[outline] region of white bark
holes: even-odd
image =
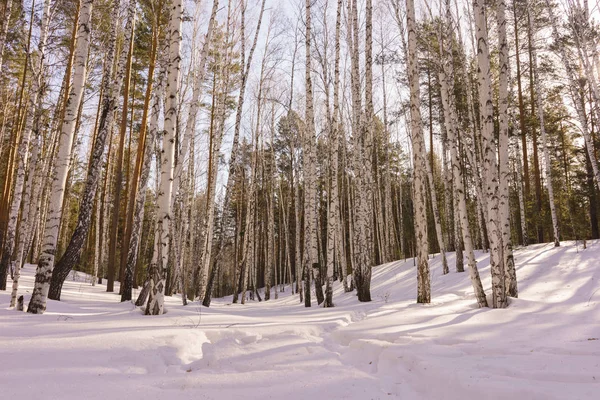
[[[479,307],[487,307],[487,301],[478,270],[470,231],[466,201],[466,194],[463,182],[463,178],[459,155],[458,130],[458,120],[455,108],[453,66],[451,43],[447,43],[442,39],[452,40],[451,27],[451,17],[446,7],[446,29],[443,35],[438,35],[442,59],[439,71],[439,79],[441,86],[441,95],[448,142],[450,149],[454,187],[458,208],[455,215],[460,224],[464,246],[467,257],[471,281]],[[460,246],[460,240],[457,240],[457,247]],[[457,250],[457,258],[459,253]]]
[[[415,227],[417,266],[418,276],[417,303],[430,303],[431,299],[429,266],[428,261],[428,243],[426,210],[427,206],[426,193],[427,168],[426,151],[421,122],[420,101],[420,92],[417,59],[417,36],[415,16],[414,0],[406,0],[407,16],[408,44],[408,71],[410,91],[410,129],[412,141],[413,164],[414,172],[413,178],[414,192],[413,200]]]
[[[45,312],[46,302],[53,268],[60,221],[62,212],[62,206],[73,141],[76,125],[78,110],[82,99],[87,69],[87,60],[90,41],[92,6],[94,0],[81,0],[80,12],[78,22],[79,26],[74,57],[73,79],[69,94],[63,123],[58,146],[58,152],[52,177],[52,188],[50,194],[50,199],[44,231],[42,235],[42,250],[38,264],[34,288],[27,312],[36,314]]]
[[[501,228],[503,251],[505,270],[505,288],[508,296],[517,297],[518,293],[517,287],[516,272],[512,247],[509,204],[509,184],[511,176],[509,165],[509,119],[508,110],[509,98],[508,94],[509,80],[509,62],[508,47],[506,29],[505,0],[497,0],[496,7],[499,41],[499,61],[500,65],[499,84],[499,193],[499,221]]]
[[[310,282],[311,269],[318,268],[317,216],[316,200],[317,202],[316,137],[314,118],[312,78],[311,47],[311,0],[306,0],[305,6],[306,16],[306,25],[305,46],[306,50],[305,63],[305,85],[306,91],[305,128],[302,145],[303,155],[304,190],[304,246],[303,269],[305,276],[305,281]],[[310,287],[307,283],[305,287],[305,306],[310,308]],[[314,285],[320,285],[317,278]]]
[[[339,254],[336,254],[336,248],[340,246],[339,242],[341,238],[339,226],[340,222],[339,207],[338,178],[338,171],[339,129],[338,125],[339,111],[340,60],[340,32],[341,22],[342,0],[338,0],[336,11],[334,78],[333,109],[330,130],[330,187],[329,206],[327,230],[327,267],[326,286],[324,307],[334,307],[332,296],[333,288],[333,277],[335,265],[335,258],[338,257],[338,263],[340,263]],[[345,271],[342,271],[341,277],[345,279]]]
[[[477,49],[478,73],[478,85],[483,152],[483,167],[487,208],[488,213],[486,222],[490,247],[490,262],[492,277],[492,308],[503,308],[507,306],[505,286],[505,273],[502,242],[502,229],[499,219],[499,180],[496,156],[497,151],[494,141],[494,130],[492,94],[490,68],[490,61],[486,23],[486,14],[483,0],[473,0],[473,6],[475,21]]]
[[[164,299],[166,279],[166,269],[168,261],[170,240],[169,233],[169,226],[171,218],[171,201],[173,185],[175,146],[175,140],[177,125],[179,79],[180,75],[181,50],[182,32],[181,33],[183,9],[182,0],[172,0],[171,7],[168,36],[169,44],[169,56],[167,74],[165,112],[163,144],[160,162],[160,184],[157,201],[158,209],[156,227],[156,236],[150,276],[150,291],[146,314],[155,315],[161,315],[164,311]]]

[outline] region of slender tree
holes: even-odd
[[[50,199],[44,231],[42,235],[43,239],[42,251],[38,263],[34,288],[28,309],[29,313],[40,314],[45,311],[55,257],[66,182],[78,112],[83,94],[87,70],[87,58],[90,41],[92,8],[93,0],[81,0],[80,10],[78,22],[79,26],[74,57],[74,65],[72,85],[69,93],[63,122],[58,144],[58,152],[52,177],[52,188],[50,194]]]

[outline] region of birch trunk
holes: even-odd
[[[168,263],[169,247],[169,223],[171,219],[171,200],[173,184],[175,141],[177,125],[178,97],[180,70],[182,33],[181,33],[183,9],[181,0],[172,0],[169,24],[169,48],[168,52],[169,56],[167,72],[165,114],[163,144],[160,163],[160,186],[157,198],[158,210],[156,228],[156,236],[150,276],[150,288],[148,304],[145,313],[149,315],[160,315],[164,312],[165,272]]]
[[[79,26],[74,61],[73,81],[69,94],[58,147],[58,153],[52,179],[52,187],[48,211],[43,236],[42,251],[38,263],[34,288],[28,309],[28,313],[41,314],[46,310],[46,302],[53,270],[55,254],[67,176],[78,111],[83,96],[87,67],[87,58],[90,41],[91,19],[93,0],[81,0],[80,12],[78,22]]]
[[[442,58],[439,70],[439,79],[441,86],[441,94],[446,130],[451,156],[451,160],[455,195],[458,208],[456,212],[462,233],[462,240],[467,257],[470,277],[477,302],[480,307],[487,307],[487,301],[478,270],[470,230],[466,202],[466,196],[461,165],[458,151],[459,147],[458,140],[458,119],[456,113],[454,94],[454,79],[452,51],[451,15],[449,11],[449,2],[446,0],[446,29],[443,35],[438,36],[439,45]],[[459,257],[460,240],[457,240],[457,257]],[[450,40],[447,44],[443,39]]]
[[[100,179],[106,145],[106,139],[113,125],[113,119],[114,113],[123,82],[126,62],[132,38],[132,31],[135,21],[135,14],[136,0],[130,0],[128,7],[127,21],[124,33],[124,38],[117,66],[116,75],[113,79],[112,66],[115,54],[117,21],[118,20],[119,2],[115,2],[113,10],[113,26],[107,54],[106,67],[102,80],[103,94],[100,119],[98,126],[98,132],[92,147],[85,188],[79,207],[78,221],[64,254],[53,270],[49,298],[59,301],[63,283],[72,269],[79,263],[83,247],[91,225],[95,198]]]
[[[315,287],[318,303],[321,304],[324,300],[320,279],[318,275],[319,267],[317,233],[318,226],[316,202],[317,198],[316,141],[316,134],[315,130],[311,70],[312,66],[311,43],[311,0],[306,0],[305,5],[306,28],[305,43],[306,54],[305,61],[305,77],[306,99],[305,121],[306,127],[303,137],[303,162],[304,184],[304,248],[303,269],[307,283],[310,282],[310,275],[313,268],[317,275],[315,279]],[[310,285],[304,286],[305,294],[305,306],[310,308]]]
[[[430,303],[431,299],[430,278],[428,259],[428,243],[426,210],[427,206],[426,193],[427,167],[425,143],[422,130],[420,106],[420,92],[417,59],[417,37],[414,0],[406,0],[407,16],[408,44],[408,74],[410,90],[410,121],[413,157],[414,179],[414,214],[416,242],[417,269],[418,273],[417,303]]]
[[[486,222],[490,249],[490,262],[492,278],[492,308],[505,308],[507,305],[505,285],[505,268],[503,256],[502,229],[499,219],[499,181],[494,140],[494,129],[492,95],[490,68],[490,58],[489,54],[485,7],[482,0],[473,0],[473,8],[475,20],[478,69],[478,85],[483,152],[483,170],[487,208],[488,213]]]
[[[340,32],[341,22],[342,0],[338,0],[336,11],[335,46],[334,77],[333,108],[333,114],[330,128],[330,153],[331,161],[330,172],[331,180],[330,185],[329,208],[327,230],[327,269],[324,307],[333,307],[333,278],[335,266],[335,258],[338,257],[337,263],[340,263],[339,256],[335,251],[339,244],[340,238],[338,225],[340,221],[339,212],[338,171],[339,129],[338,125],[339,109],[340,62]],[[342,271],[342,278],[345,279],[345,271]]]
[[[357,191],[354,195],[354,207],[351,220],[352,237],[351,255],[353,266],[353,276],[359,301],[367,302],[371,300],[370,295],[371,265],[373,261],[373,252],[372,211],[373,201],[371,179],[373,162],[372,158],[372,130],[371,126],[373,121],[372,88],[372,8],[371,3],[366,3],[367,18],[365,52],[365,98],[366,106],[363,118],[360,82],[359,53],[359,30],[357,0],[348,3],[348,40],[351,56],[351,74],[352,120],[352,136],[353,150],[351,160],[352,169],[355,177],[354,181]]]
[[[518,297],[518,292],[515,265],[512,247],[509,202],[509,184],[511,176],[509,164],[509,117],[508,113],[509,97],[509,59],[506,26],[506,11],[505,0],[497,0],[496,8],[499,42],[499,61],[500,65],[499,84],[499,108],[498,113],[499,129],[499,222],[501,226],[502,252],[505,269],[505,287],[507,296]]]

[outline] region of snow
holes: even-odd
[[[411,258],[373,268],[372,303],[361,304],[338,284],[334,293],[335,309],[305,308],[287,287],[278,300],[243,305],[231,304],[231,298],[213,300],[210,309],[197,304],[181,307],[179,297],[167,298],[167,314],[156,317],[145,316],[131,303],[119,303],[119,295],[105,292],[105,285],[91,286],[83,273],[65,283],[61,302],[49,301],[45,315],[31,315],[8,309],[10,292],[0,292],[0,399],[19,399],[41,394],[48,399],[167,399],[229,399],[242,396],[246,399],[507,399],[598,399],[600,387],[600,241],[590,241],[586,250],[572,242],[564,242],[562,247],[554,248],[552,244],[533,245],[515,252],[521,298],[512,300],[508,310],[477,309],[467,273],[442,275],[439,256],[431,261],[433,302],[429,305],[416,305],[416,271]],[[476,254],[485,289],[490,289],[488,255],[480,252]],[[31,293],[35,266],[27,265],[23,271],[21,292]],[[449,266],[454,266],[454,254],[449,254]]]

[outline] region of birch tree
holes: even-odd
[[[421,122],[420,103],[420,93],[417,60],[417,37],[414,0],[406,0],[408,43],[408,74],[410,90],[410,125],[413,159],[413,185],[414,189],[413,200],[416,241],[417,273],[417,303],[430,303],[431,299],[430,278],[428,260],[428,243],[426,209],[427,205],[426,196],[426,152]]]
[[[518,293],[515,265],[512,249],[509,203],[509,185],[510,179],[509,156],[509,116],[508,112],[509,100],[509,60],[506,27],[506,11],[505,0],[497,0],[496,8],[499,42],[499,108],[498,112],[499,128],[499,217],[499,224],[501,225],[502,251],[505,270],[505,288],[508,296],[517,297]],[[543,137],[545,142],[545,133]]]
[[[507,306],[505,283],[505,268],[503,256],[502,229],[499,219],[499,181],[496,156],[496,147],[494,141],[494,129],[492,95],[490,68],[490,60],[486,22],[486,11],[482,0],[472,0],[475,23],[477,50],[478,74],[478,85],[483,154],[483,171],[488,215],[486,222],[490,245],[490,262],[492,278],[492,308],[503,308]]]
[[[166,93],[164,127],[164,134],[162,138],[162,149],[160,161],[160,185],[157,198],[158,212],[156,225],[154,251],[150,271],[150,288],[148,304],[145,311],[146,315],[161,315],[164,311],[164,297],[166,281],[166,267],[168,262],[170,238],[169,233],[169,223],[171,219],[171,201],[173,181],[175,146],[175,137],[177,126],[178,96],[181,54],[181,33],[183,9],[182,0],[172,0],[170,14],[168,35],[169,47],[168,51],[169,55],[166,80]]]
[[[53,271],[49,298],[60,301],[60,295],[63,283],[73,268],[79,263],[81,255],[91,224],[95,198],[102,170],[107,136],[113,127],[114,115],[117,106],[117,102],[123,83],[126,65],[132,39],[132,29],[135,23],[135,16],[136,0],[130,0],[127,6],[127,17],[124,32],[124,38],[116,68],[116,75],[113,79],[113,70],[112,66],[114,58],[117,34],[118,14],[120,6],[119,0],[114,2],[112,12],[113,24],[109,41],[106,63],[107,67],[102,78],[103,97],[101,106],[97,133],[92,147],[92,151],[88,165],[88,170],[85,189],[80,203],[77,224],[62,258],[58,262]]]
[[[336,257],[338,263],[341,263],[340,257],[340,253],[335,250],[339,248],[341,238],[339,226],[340,222],[339,207],[338,178],[338,166],[339,162],[338,158],[339,146],[339,124],[340,102],[339,97],[340,75],[340,36],[342,5],[342,0],[338,0],[336,10],[335,47],[333,101],[333,112],[329,129],[330,133],[330,176],[331,176],[328,220],[327,231],[327,269],[325,298],[324,307],[333,307],[333,284],[334,264]],[[345,280],[345,271],[342,271],[341,278]]]
[[[63,202],[67,176],[78,111],[82,99],[87,71],[87,58],[90,41],[92,7],[94,0],[81,0],[79,17],[77,22],[79,26],[74,55],[73,79],[66,106],[64,118],[58,144],[58,150],[53,171],[49,205],[44,231],[42,235],[43,239],[42,251],[38,263],[34,288],[28,309],[28,313],[41,314],[46,310],[46,302],[53,270]]]
[[[316,198],[317,194],[316,145],[316,137],[314,121],[312,75],[311,34],[311,0],[305,0],[305,21],[306,25],[305,38],[305,88],[306,92],[305,127],[303,138],[303,147],[304,199],[304,244],[305,254],[303,258],[303,271],[306,283],[304,289],[305,306],[310,308],[310,284],[311,269],[316,274],[314,278],[318,302],[320,304],[324,301],[319,274],[317,232],[317,219]]]
[[[455,214],[459,222],[463,242],[467,258],[470,276],[476,299],[480,307],[487,307],[487,299],[480,278],[477,265],[477,261],[474,254],[474,248],[470,230],[466,201],[466,194],[463,175],[459,155],[458,130],[458,120],[456,109],[452,52],[452,19],[449,7],[449,0],[444,0],[446,5],[445,29],[438,31],[438,37],[441,59],[439,71],[439,79],[441,87],[441,96],[447,137],[450,150],[454,189],[457,207]],[[457,257],[460,243],[457,247]]]

